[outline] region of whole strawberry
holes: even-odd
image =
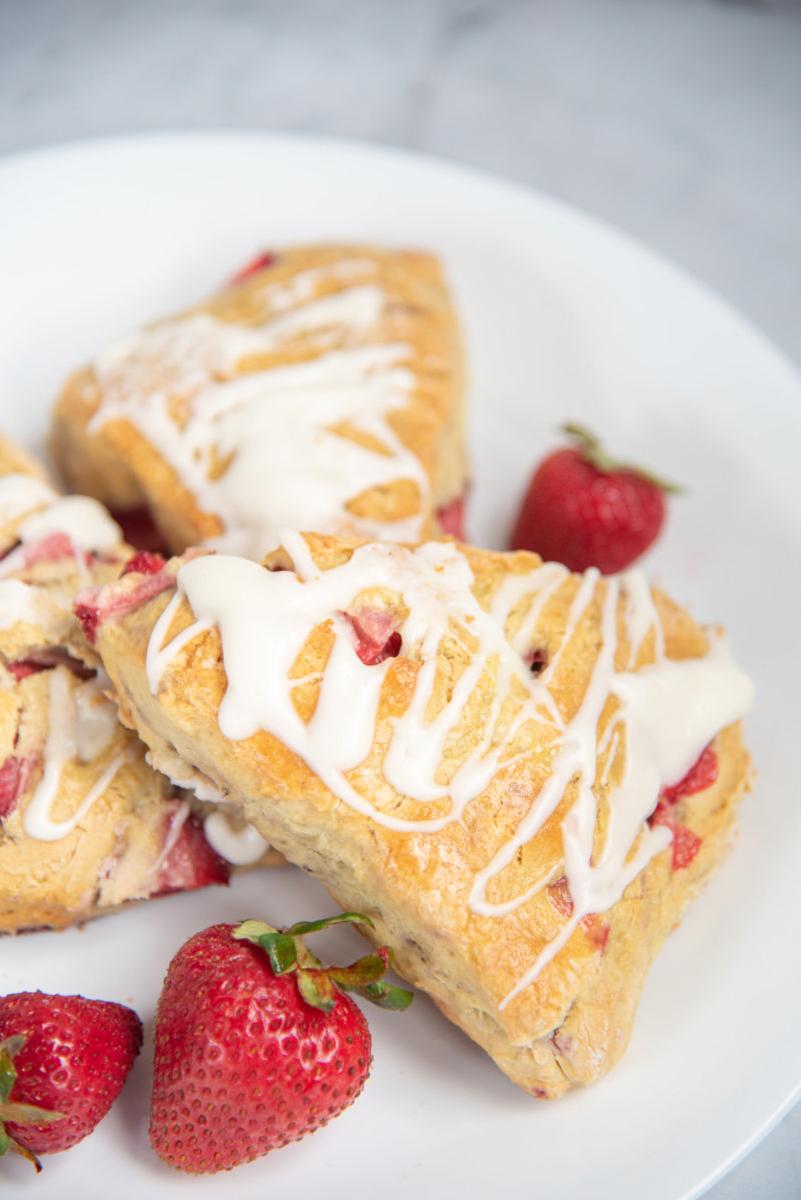
[[[563,430],[576,438],[578,445],[557,450],[544,459],[532,477],[511,538],[511,548],[534,550],[546,561],[558,561],[577,573],[596,566],[604,575],[621,571],[635,561],[657,539],[666,515],[665,493],[680,489],[636,467],[610,459],[602,449],[597,438],[579,425],[567,424]]]
[[[137,1015],[124,1005],[76,996],[59,996],[37,992],[13,994],[0,998],[0,1156],[11,1150],[24,1156],[41,1169],[36,1155],[66,1150],[87,1136],[107,1113],[122,1087],[142,1044],[142,1025]]]
[[[318,1129],[349,1106],[362,1090],[371,1065],[371,1040],[364,1014],[344,990],[354,990],[386,1008],[406,1008],[412,995],[381,981],[391,956],[384,947],[346,968],[323,968],[299,937],[340,921],[371,923],[359,914],[343,914],[337,917],[295,925],[284,932],[258,921],[209,927],[186,942],[170,963],[157,1010],[150,1138],[155,1151],[167,1164],[191,1173],[217,1172],[248,1162]]]

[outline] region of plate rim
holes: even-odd
[[[399,166],[407,166],[487,188],[511,203],[529,205],[532,201],[549,209],[558,219],[583,227],[587,233],[602,236],[610,245],[616,243],[624,252],[632,252],[687,290],[731,324],[738,326],[791,389],[797,390],[801,400],[801,366],[750,317],[707,282],[648,243],[609,220],[540,188],[455,158],[378,141],[300,131],[175,126],[169,128],[90,136],[48,143],[0,154],[0,177],[41,163],[90,155],[101,158],[106,154],[168,146],[171,142],[179,149],[204,145],[211,154],[224,147],[249,145],[263,153],[271,148],[302,149],[309,154],[339,152]],[[693,1187],[675,1196],[675,1200],[697,1200],[748,1156],[768,1136],[801,1099],[801,1078],[738,1148]]]

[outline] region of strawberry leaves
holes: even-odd
[[[567,422],[562,427],[562,431],[577,440],[582,457],[599,471],[605,474],[625,472],[637,475],[663,492],[679,494],[685,491],[683,487],[637,465],[617,460],[605,450],[596,434],[584,426],[576,422]]]
[[[294,924],[285,932],[292,936],[303,936],[310,933],[319,931],[334,925],[343,923],[362,924],[374,929],[374,923],[368,916],[353,912],[344,912],[330,917],[318,919],[314,921],[300,922]]]
[[[372,920],[363,914],[348,912],[312,921],[297,922],[284,931],[257,920],[246,920],[235,929],[232,936],[237,940],[249,940],[267,952],[274,975],[282,975],[295,972],[300,993],[306,1003],[325,1012],[331,1012],[336,1002],[337,991],[353,991],[380,1007],[400,1012],[411,1004],[413,996],[408,990],[385,983],[383,976],[392,965],[393,955],[390,948],[382,947],[347,966],[322,967],[318,959],[299,938],[338,924],[362,924],[374,928]]]
[[[10,1151],[25,1158],[33,1164],[37,1173],[41,1172],[41,1163],[35,1154],[15,1140],[8,1132],[5,1126],[6,1122],[24,1125],[47,1125],[63,1119],[63,1114],[59,1112],[52,1112],[30,1104],[16,1102],[11,1099],[11,1094],[17,1079],[17,1073],[13,1060],[25,1044],[25,1035],[14,1035],[0,1042],[0,1158]]]

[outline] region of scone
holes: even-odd
[[[187,312],[162,320],[105,350],[69,380],[55,408],[52,452],[69,487],[100,499],[117,514],[149,512],[168,547],[176,553],[203,542],[257,559],[276,545],[276,530],[285,525],[331,533],[409,541],[460,530],[466,472],[462,422],[462,364],[457,323],[437,259],[424,253],[326,244],[261,256],[217,294]]]
[[[77,587],[116,578],[131,555],[114,522],[94,499],[58,496],[35,461],[0,438],[0,932],[69,925],[131,901],[228,880],[229,866],[209,845],[200,820],[164,777],[147,764],[144,745],[119,723],[114,704],[103,694],[107,682],[71,611]]]
[[[325,884],[342,907],[371,914],[377,940],[394,947],[398,969],[490,1054],[511,1079],[537,1096],[553,1097],[605,1074],[627,1045],[643,980],[655,951],[730,846],[736,809],[750,777],[739,722],[751,703],[751,682],[733,662],[719,631],[707,631],[637,573],[602,579],[594,569],[579,577],[526,553],[503,554],[442,542],[410,547],[287,533],[265,566],[233,556],[210,554],[175,560],[161,573],[162,594],[150,599],[136,575],[82,595],[80,613],[113,682],[122,716],[150,746],[154,762],[183,760],[240,803],[263,837]]]

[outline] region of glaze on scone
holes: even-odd
[[[439,542],[413,548],[287,533],[266,567],[230,556],[206,555],[168,565],[157,599],[139,597],[136,575],[82,596],[82,613],[116,689],[123,719],[137,728],[155,758],[176,755],[240,800],[245,814],[269,842],[324,882],[341,905],[373,916],[376,939],[395,948],[398,969],[483,1047],[515,1082],[537,1095],[553,1097],[602,1075],[624,1052],[648,963],[730,844],[736,808],[750,776],[738,722],[751,703],[751,684],[731,659],[719,632],[705,630],[637,573],[603,579],[593,570],[579,577],[526,553],[502,554]]]
[[[228,868],[206,842],[200,822],[166,778],[148,766],[144,745],[119,723],[115,706],[103,693],[108,683],[71,610],[77,588],[115,579],[131,554],[114,522],[94,499],[58,496],[39,466],[23,452],[0,438],[0,933],[68,925],[136,900],[227,879]]]
[[[114,511],[148,507],[167,544],[176,553],[204,541],[257,559],[276,545],[276,530],[286,524],[331,533],[406,540],[458,532],[466,475],[462,423],[462,366],[457,324],[437,260],[424,253],[326,245],[283,250],[197,307],[157,323],[106,350],[69,380],[56,406],[52,438],[53,453],[69,487],[99,498]]]

